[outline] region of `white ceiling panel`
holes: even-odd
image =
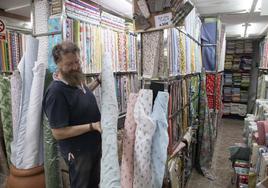
[[[226,29],[227,37],[241,37],[246,36],[253,37],[262,36],[267,33],[268,25],[268,15],[265,16],[261,15],[263,1],[268,2],[268,0],[192,0],[198,11],[202,16],[209,16],[207,15],[216,16],[220,16],[222,22],[226,25]],[[245,25],[249,24],[247,29],[245,34]],[[251,9],[254,10],[256,11],[251,11]]]

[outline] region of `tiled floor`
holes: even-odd
[[[242,138],[243,124],[243,120],[226,119],[222,119],[222,125],[218,129],[218,135],[215,147],[212,165],[212,171],[215,175],[216,179],[213,181],[208,180],[207,178],[199,174],[194,170],[189,180],[187,188],[232,188],[231,180],[232,174],[233,176],[233,171],[231,167],[231,163],[228,158],[229,156],[228,147],[234,144],[234,143],[243,142]]]

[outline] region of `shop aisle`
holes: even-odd
[[[229,158],[229,154],[228,147],[236,143],[243,142],[242,138],[243,126],[243,120],[227,119],[223,119],[221,125],[218,130],[218,137],[216,143],[212,164],[212,171],[215,175],[216,179],[213,181],[211,181],[199,174],[194,170],[189,181],[187,188],[232,188],[231,179],[233,172]]]

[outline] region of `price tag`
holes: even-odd
[[[171,22],[172,17],[172,13],[170,12],[168,13],[162,14],[154,17],[155,19],[155,27],[158,28],[168,26],[172,24],[172,20]]]
[[[0,40],[5,40],[6,38],[6,26],[5,21],[0,19]]]

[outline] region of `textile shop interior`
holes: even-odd
[[[268,24],[268,0],[101,0],[0,0],[0,187],[19,188],[33,187],[44,188],[70,188],[69,166],[62,157],[58,143],[53,136],[49,121],[43,110],[43,102],[44,94],[58,70],[53,58],[52,50],[54,46],[64,41],[71,41],[79,47],[80,65],[87,85],[101,78],[101,84],[93,92],[101,114],[102,140],[102,151],[99,187],[104,188],[116,187],[129,188],[190,188],[200,187],[219,188],[232,187],[245,188],[268,188]]]

